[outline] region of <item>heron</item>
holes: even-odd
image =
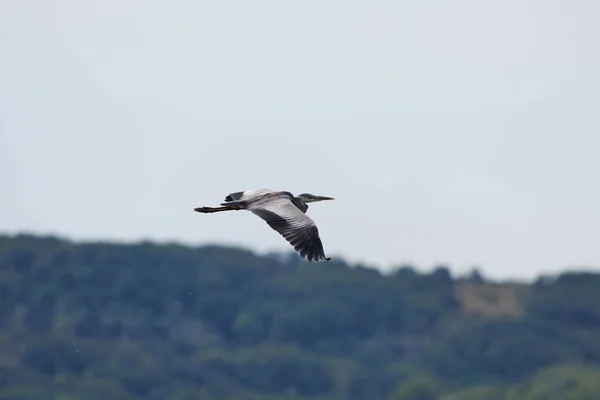
[[[221,203],[221,207],[197,207],[193,210],[200,213],[211,213],[235,210],[247,210],[263,219],[273,229],[286,239],[302,257],[311,262],[317,262],[322,260],[329,261],[331,257],[326,257],[316,224],[306,213],[308,209],[308,203],[335,199],[331,197],[314,195],[309,193],[303,193],[297,196],[287,191],[274,191],[267,189],[259,190],[249,190],[231,193],[225,197],[225,202]]]

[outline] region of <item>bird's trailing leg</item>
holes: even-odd
[[[194,211],[202,213],[211,213],[225,211],[235,210],[239,210],[242,208],[238,206],[224,206],[222,207],[198,207],[194,208]]]

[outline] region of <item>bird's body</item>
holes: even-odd
[[[221,203],[221,207],[203,207],[195,208],[196,212],[207,213],[234,210],[248,210],[265,220],[269,226],[278,232],[304,257],[310,261],[329,260],[325,255],[317,227],[315,223],[306,213],[308,207],[307,203],[326,200],[334,200],[330,197],[320,196],[304,193],[298,196],[294,196],[288,191],[273,191],[265,189],[229,193],[225,198],[225,202]]]

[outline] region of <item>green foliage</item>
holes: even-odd
[[[566,324],[567,326],[578,327],[585,329],[600,329],[600,307],[596,306],[600,303],[600,274],[584,273],[565,273],[554,279],[546,280],[541,278],[534,286],[528,304],[532,317],[558,324]]]
[[[440,389],[435,379],[431,377],[419,376],[417,377],[412,377],[401,382],[388,398],[390,400],[435,400],[439,398],[440,394]]]
[[[567,364],[548,368],[541,371],[529,382],[513,390],[513,398],[526,400],[549,399],[580,400],[596,400],[600,398],[600,368],[592,368],[574,364],[572,365]]]
[[[443,340],[431,347],[436,351],[429,353],[434,356],[429,361],[430,368],[441,376],[465,383],[474,383],[482,380],[489,381],[515,382],[532,375],[542,367],[572,360],[583,360],[589,352],[597,351],[597,345],[589,345],[577,339],[561,326],[542,325],[528,321],[494,320],[473,323],[446,334]],[[472,374],[473,369],[477,370],[477,375]]]
[[[339,400],[385,399],[396,400],[583,400],[600,398],[600,341],[596,340],[600,321],[600,274],[573,273],[539,281],[530,286],[454,280],[445,266],[424,275],[407,266],[385,276],[373,269],[349,266],[340,260],[317,265],[306,263],[294,255],[287,258],[261,257],[244,250],[212,246],[191,248],[172,244],[141,243],[130,245],[103,243],[76,244],[56,237],[0,236],[0,399],[134,399]]]

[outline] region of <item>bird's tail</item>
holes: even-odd
[[[227,201],[223,203],[221,203],[221,206],[240,207],[245,207],[246,203],[245,201]]]
[[[227,202],[238,200],[243,196],[244,192],[242,191],[238,192],[235,192],[231,193],[225,197],[225,201],[229,201]]]

